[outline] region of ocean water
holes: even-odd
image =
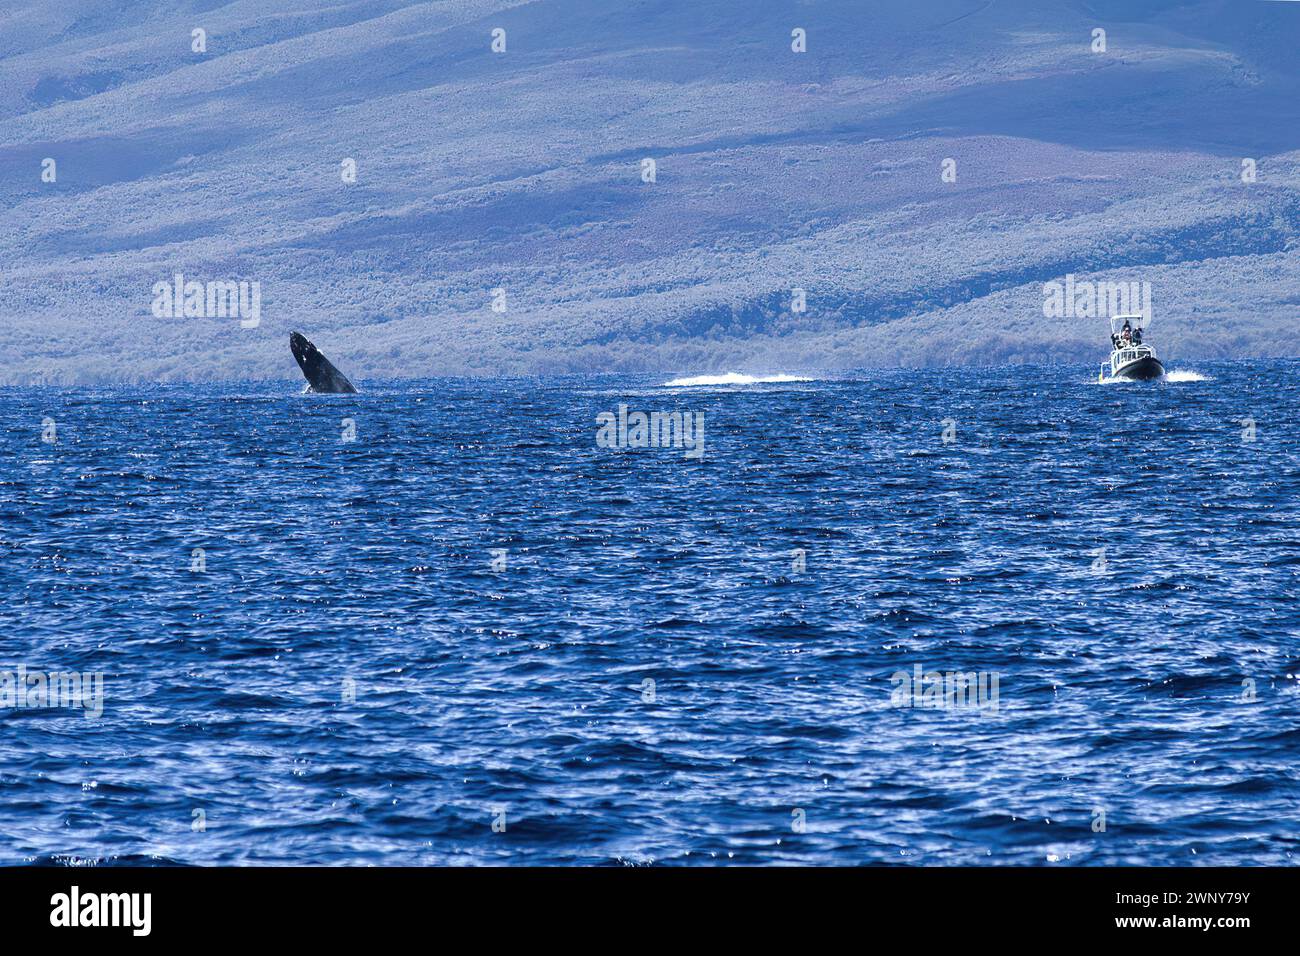
[[[303,396],[295,384],[4,390],[0,454],[0,672],[100,674],[99,703],[13,696],[0,709],[0,862],[274,864],[1287,864],[1300,851],[1300,691],[1298,362],[1202,363],[1171,382],[1098,386],[1084,366],[867,372],[837,380],[613,378],[362,383],[360,396]],[[704,450],[598,446],[597,414],[628,410],[704,413]],[[975,673],[979,696],[944,696],[924,674]],[[924,675],[914,694],[898,675]]]

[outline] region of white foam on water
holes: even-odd
[[[727,373],[719,375],[705,375],[680,378],[664,383],[659,387],[683,387],[777,383],[807,382],[815,379],[783,374],[763,376],[752,376],[739,373]]]
[[[1168,372],[1158,381],[1172,383],[1181,383],[1213,381],[1213,378],[1191,370],[1179,370]],[[1106,385],[1127,384],[1145,384],[1140,381],[1119,377],[1114,378],[1109,377],[1098,380],[1098,384]]]

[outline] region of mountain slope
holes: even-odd
[[[0,309],[0,382],[294,377],[287,331],[301,328],[353,378],[442,374],[515,374],[577,370],[826,370],[868,365],[1094,360],[1105,347],[1097,320],[1043,318],[1043,284],[1067,275],[1152,283],[1156,344],[1175,357],[1296,354],[1300,316],[1300,3],[932,0],[880,10],[855,2],[542,2],[123,2],[7,6],[0,15]],[[155,318],[153,286],[180,272],[190,279],[259,281],[262,323],[250,330],[229,318]],[[1242,183],[1241,159],[1257,160],[1258,181]],[[791,52],[793,28],[807,30],[807,53]],[[207,30],[207,53],[191,52],[193,29]],[[43,159],[57,161],[57,182],[41,182]],[[790,311],[794,288],[806,290],[807,312]],[[1091,51],[1093,29],[1106,29],[1107,51]],[[506,30],[506,52],[491,52],[494,28]],[[939,177],[946,158],[956,159],[956,183]],[[356,160],[356,183],[342,181],[343,160]],[[655,183],[641,181],[645,158],[657,162]],[[505,289],[506,312],[490,308],[496,288]]]

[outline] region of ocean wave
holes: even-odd
[[[808,382],[815,380],[811,378],[784,374],[761,376],[754,376],[737,373],[715,374],[678,378],[662,384],[661,387],[685,387],[779,383]]]

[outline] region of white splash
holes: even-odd
[[[1179,370],[1168,372],[1157,381],[1171,383],[1184,383],[1213,381],[1213,378],[1191,370]],[[1098,380],[1098,384],[1107,385],[1139,385],[1148,383],[1121,377],[1106,377]]]
[[[661,387],[682,387],[779,383],[803,382],[814,381],[810,378],[782,374],[765,376],[752,376],[739,373],[728,373],[719,375],[707,375],[679,378],[663,383]]]

